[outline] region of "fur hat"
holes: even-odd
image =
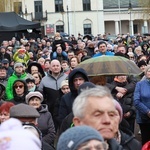
[[[43,96],[40,92],[36,91],[34,92],[29,92],[26,96],[26,103],[28,104],[30,99],[33,97],[37,97],[40,98],[41,103],[43,100]]]
[[[33,107],[26,104],[21,103],[21,104],[16,105],[11,107],[10,110],[10,117],[15,118],[22,118],[20,117],[27,118],[36,118],[40,117],[40,115],[37,110]]]
[[[98,131],[93,128],[89,126],[76,126],[71,128],[70,128],[63,133],[61,135],[58,141],[57,148],[57,150],[74,150],[78,149],[79,146],[84,143],[90,140],[96,139],[94,140],[102,141],[102,142],[104,141],[102,137]]]

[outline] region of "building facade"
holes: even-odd
[[[52,35],[56,32],[63,32],[77,36],[79,33],[83,35],[87,34],[91,34],[95,36],[98,34],[103,34],[107,33],[114,34],[123,34],[130,33],[131,35],[139,33],[145,33],[149,32],[149,21],[143,17],[143,13],[141,7],[139,7],[138,0],[130,0],[128,1],[120,0],[65,0],[23,0],[19,1],[17,0],[14,4],[14,10],[21,16],[25,19],[41,23],[41,27],[43,34]]]

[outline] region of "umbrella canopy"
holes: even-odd
[[[82,68],[86,70],[88,74],[88,76],[108,75],[136,75],[141,73],[141,71],[135,63],[128,59],[120,56],[108,56],[105,55],[97,57],[88,59],[80,63],[77,67]]]

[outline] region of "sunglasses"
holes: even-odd
[[[25,86],[21,85],[16,85],[14,86],[16,90],[19,86],[19,88],[23,88]]]

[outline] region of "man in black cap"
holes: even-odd
[[[30,126],[30,128],[34,127],[37,131],[37,133],[40,135],[38,135],[42,143],[42,148],[41,148],[42,150],[45,149],[54,150],[54,148],[50,145],[49,145],[42,140],[42,138],[41,131],[36,127],[37,123],[37,118],[41,117],[40,116],[39,112],[33,107],[22,103],[11,107],[10,112],[10,117],[12,118],[16,118],[20,120],[24,126]]]
[[[8,59],[3,59],[1,65],[5,67],[7,71],[7,77],[11,76],[13,74],[14,70],[13,71],[12,67],[10,67],[9,63],[10,63]]]
[[[70,73],[68,78],[69,82],[69,84],[70,92],[62,96],[59,109],[59,121],[61,125],[62,120],[70,113],[72,112],[72,105],[74,101],[74,100],[77,96],[78,94],[78,90],[81,84],[85,83],[83,82],[89,81],[87,74],[85,70],[81,68],[77,68],[75,69]]]

